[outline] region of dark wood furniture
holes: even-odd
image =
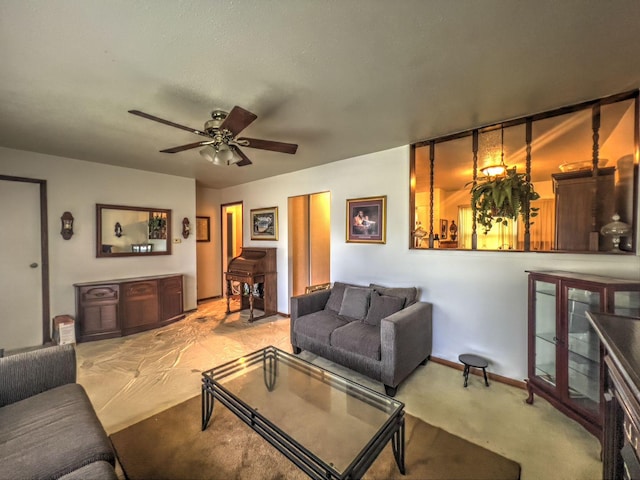
[[[249,321],[251,322],[277,313],[277,271],[276,248],[242,247],[240,255],[231,260],[225,273],[227,305],[227,314],[232,313],[230,309],[230,302],[234,294],[232,288],[232,282],[240,282],[240,307],[237,311],[249,308],[250,314]],[[254,308],[263,311],[263,315],[254,318],[253,312]]]
[[[611,222],[611,218],[615,212],[615,167],[599,168],[598,175],[594,176],[592,170],[584,170],[573,172],[552,174],[555,197],[556,230],[555,243],[555,250],[582,251],[610,251],[612,247],[612,239],[601,235],[600,230],[604,225]]]
[[[528,293],[529,301],[528,318],[528,377],[526,381],[529,394],[527,402],[532,404],[535,393],[546,399],[556,408],[585,427],[590,432],[601,440],[604,411],[603,402],[603,379],[602,354],[599,340],[586,316],[587,312],[605,312],[626,315],[640,314],[640,281],[618,279],[602,276],[565,272],[544,271],[540,272],[529,272]]]
[[[81,283],[74,284],[76,299],[76,338],[80,342],[123,336],[165,325],[184,317],[183,310],[183,279],[181,274],[164,275]]]
[[[602,342],[605,353],[604,360],[606,369],[604,403],[603,460],[603,479],[640,479],[640,321],[640,316],[631,317],[589,312],[587,315]]]

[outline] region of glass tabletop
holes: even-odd
[[[343,473],[387,425],[403,414],[405,404],[332,373],[274,347],[268,347],[207,371],[202,374],[214,387],[231,396],[273,424],[281,431],[337,471]]]

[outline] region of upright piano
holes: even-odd
[[[248,308],[250,312],[249,323],[277,313],[277,273],[276,248],[242,247],[240,255],[231,260],[225,273],[227,305],[227,314],[232,313],[230,303],[234,293],[232,287],[232,282],[238,282],[240,286],[240,308],[234,312],[240,311]],[[254,308],[263,311],[263,315],[254,318]]]

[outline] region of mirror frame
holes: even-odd
[[[144,256],[172,255],[172,241],[171,230],[172,220],[171,209],[153,208],[104,204],[96,204],[96,257],[101,258]],[[104,253],[102,249],[102,212],[106,209],[117,210],[138,211],[150,213],[154,212],[165,213],[167,216],[167,228],[166,235],[167,246],[166,251],[136,252],[128,252]]]

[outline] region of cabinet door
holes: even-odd
[[[556,283],[538,280],[534,280],[533,298],[534,302],[533,321],[534,348],[533,375],[544,382],[548,388],[555,389],[557,385],[557,345],[558,341],[557,304],[558,288]]]
[[[154,280],[152,281],[143,281],[124,284],[122,288],[123,329],[128,329],[158,323],[158,282]]]
[[[182,314],[183,312],[183,302],[182,279],[181,275],[176,277],[164,278],[159,281],[159,285],[160,295],[159,293],[161,315],[160,320],[163,321],[171,319]]]
[[[119,330],[118,321],[118,299],[119,287],[116,285],[103,285],[101,286],[83,287],[78,290],[79,300],[79,332],[81,337],[87,335],[97,334],[107,332],[114,332]]]
[[[601,374],[599,338],[586,316],[587,311],[600,312],[603,304],[602,292],[598,289],[591,290],[567,286],[565,299],[567,338],[567,392],[568,400],[576,407],[589,412],[598,413],[600,408]]]

